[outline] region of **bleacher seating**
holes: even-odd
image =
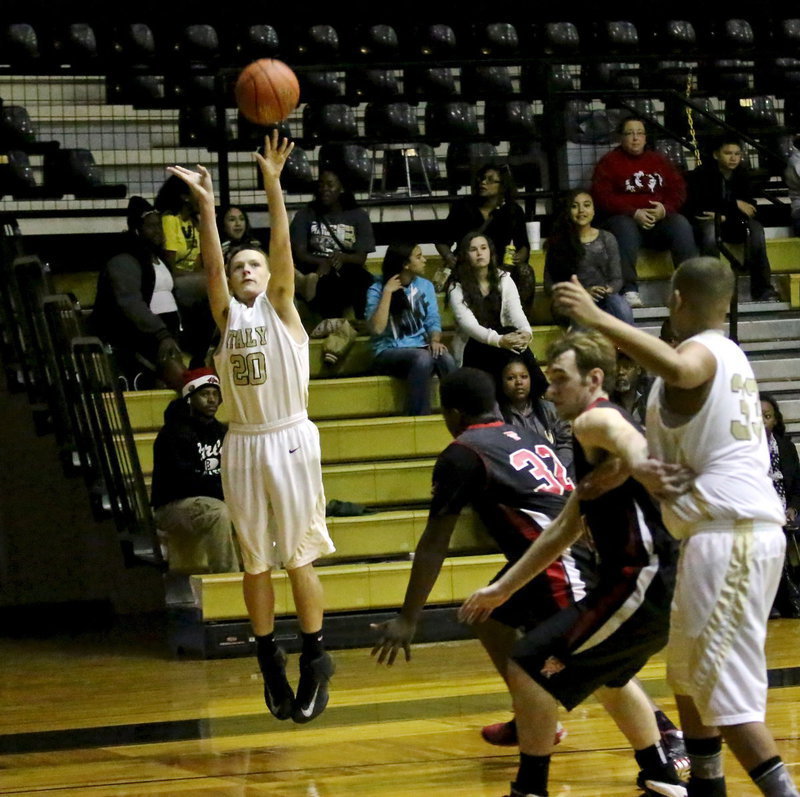
[[[2,31],[5,70],[0,79],[0,190],[13,210],[25,201],[26,214],[53,219],[67,207],[118,216],[125,210],[120,187],[152,197],[166,162],[208,162],[228,169],[232,198],[247,207],[260,202],[257,173],[249,152],[265,131],[236,117],[230,96],[218,97],[218,86],[231,84],[239,67],[258,57],[281,57],[298,70],[302,104],[281,127],[299,140],[283,179],[293,205],[307,200],[317,170],[329,166],[342,173],[368,203],[379,203],[371,188],[383,177],[382,192],[407,187],[406,166],[416,180],[432,178],[426,201],[442,207],[467,186],[477,165],[497,157],[510,163],[530,199],[531,218],[545,218],[552,195],[569,183],[565,137],[577,148],[611,147],[611,130],[625,108],[637,107],[665,129],[657,146],[683,167],[694,164],[684,93],[689,85],[694,130],[701,143],[728,124],[750,135],[754,166],[767,179],[781,170],[773,141],[800,126],[800,20],[781,20],[768,30],[755,20],[689,21],[613,20],[577,25],[572,22],[465,24],[358,25],[345,31],[309,18],[300,26],[218,22],[214,27],[191,19],[182,27],[118,25],[94,28],[82,22],[9,24]],[[366,504],[377,514],[330,520],[338,554],[321,568],[328,604],[334,613],[385,609],[401,601],[410,565],[408,558],[424,526],[433,459],[449,438],[439,417],[403,418],[404,386],[395,379],[367,375],[372,353],[363,335],[339,366],[323,366],[320,341],[311,342],[310,414],[320,425],[327,496]],[[128,393],[123,405],[131,426],[129,438],[108,378],[93,408],[116,422],[99,433],[81,407],[80,383],[68,378],[76,360],[62,357],[80,331],[81,310],[66,293],[75,294],[84,309],[92,305],[96,273],[48,274],[50,297],[27,289],[22,302],[18,276],[4,272],[0,293],[4,339],[3,359],[17,369],[22,385],[44,389],[31,399],[49,405],[68,472],[83,474],[98,517],[116,514],[124,529],[130,562],[143,560],[141,543],[152,531],[141,493],[151,466],[152,444],[169,392]],[[800,252],[796,240],[770,240],[770,258],[784,301],[781,305],[743,305],[738,331],[762,386],[787,397],[800,388]],[[499,562],[471,515],[462,520],[433,600],[450,605],[496,570]],[[206,622],[241,621],[244,614],[238,575],[197,577],[193,610]],[[647,307],[636,312],[637,322],[655,332],[663,317],[666,282],[672,270],[667,255],[646,252],[638,266]],[[533,348],[539,359],[560,330],[551,323],[545,295],[536,300]],[[800,402],[784,402],[790,432],[800,432]],[[373,153],[377,145],[415,145],[412,156],[392,148],[379,166]],[[290,590],[279,580],[278,613],[291,612]],[[125,476],[103,468],[114,456],[127,458]],[[541,285],[543,253],[536,251],[531,260]],[[44,328],[24,322],[41,305]],[[785,197],[776,193],[776,212],[786,221]],[[103,434],[119,443],[103,451],[96,438]],[[110,375],[103,361],[88,383]],[[130,490],[135,500],[118,514]],[[391,221],[405,221],[402,207]]]

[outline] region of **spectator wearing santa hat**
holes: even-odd
[[[166,538],[170,570],[185,573],[207,573],[236,572],[241,569],[230,516],[223,499],[220,468],[222,445],[228,427],[215,418],[222,399],[219,380],[210,368],[188,370],[184,375],[181,397],[170,403],[164,414],[164,425],[159,432],[154,445],[154,465],[152,487],[152,503],[157,526]]]

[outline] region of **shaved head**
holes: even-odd
[[[673,274],[672,285],[673,289],[679,291],[683,301],[697,309],[708,309],[712,306],[729,305],[733,294],[735,277],[729,265],[716,258],[706,257],[699,257],[684,261]]]

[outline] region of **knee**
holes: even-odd
[[[445,352],[433,361],[436,371],[440,377],[444,377],[453,371],[457,368],[454,358],[449,352]]]
[[[717,253],[717,249],[714,224],[713,221],[706,221],[698,224],[695,228],[695,236],[699,246],[704,254],[715,256]]]
[[[638,225],[632,216],[624,215],[611,216],[606,222],[606,226],[615,236],[638,235]]]
[[[754,243],[759,244],[765,241],[764,227],[759,221],[753,218],[749,218],[748,223],[751,239]]]
[[[410,350],[409,367],[409,374],[422,375],[431,374],[433,370],[434,360],[430,350],[421,348]]]
[[[678,213],[674,213],[667,216],[662,222],[670,233],[675,237],[690,238],[694,241],[694,235],[692,227],[690,223],[686,217]]]

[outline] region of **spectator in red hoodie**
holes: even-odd
[[[698,255],[692,228],[688,220],[678,212],[686,199],[686,187],[683,178],[671,163],[659,153],[647,148],[647,135],[645,121],[642,117],[631,116],[622,121],[618,129],[620,145],[600,159],[595,168],[592,184],[592,193],[595,203],[606,218],[605,226],[615,235],[619,244],[623,283],[622,292],[632,307],[642,306],[637,284],[636,261],[641,245],[657,249],[670,249],[675,267],[685,260]]]

